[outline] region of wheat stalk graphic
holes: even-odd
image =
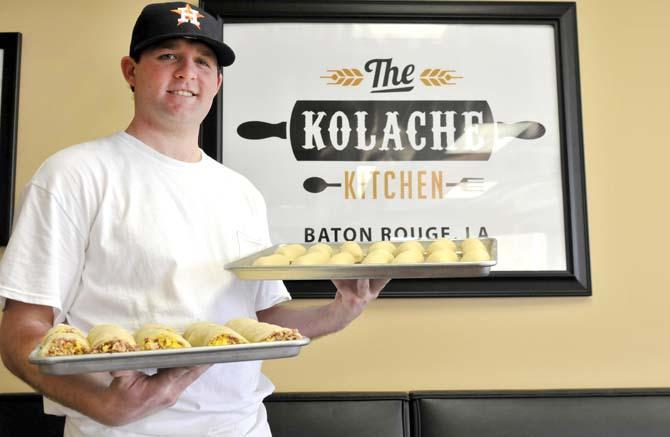
[[[455,72],[455,70],[451,70],[433,69],[427,68],[421,73],[420,78],[424,85],[429,86],[455,85],[455,83],[451,83],[450,80],[464,78],[461,76],[455,76],[449,73]]]
[[[358,86],[362,81],[364,77],[362,73],[358,69],[354,68],[344,68],[340,69],[328,70],[326,71],[334,74],[326,76],[321,76],[319,77],[332,80],[334,82],[329,82],[328,85],[353,86]]]

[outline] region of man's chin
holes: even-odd
[[[162,119],[166,122],[170,124],[182,126],[186,128],[193,126],[199,127],[207,114],[194,114],[193,111],[171,111],[163,115]]]

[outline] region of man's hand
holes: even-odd
[[[139,372],[131,371],[113,372],[111,383],[107,374],[95,373],[62,376],[44,375],[36,367],[28,362],[28,355],[53,324],[53,308],[49,307],[7,300],[0,327],[0,354],[5,365],[10,371],[44,395],[65,406],[74,409],[99,422],[109,426],[119,426],[146,417],[174,404],[186,388],[208,369],[209,365],[186,368],[160,369],[157,374],[149,376]]]
[[[384,278],[380,279],[361,279],[331,280],[337,289],[336,295],[333,304],[333,308],[341,322],[343,327],[359,316],[368,304],[373,300],[377,298],[381,291],[388,283],[391,279]]]
[[[158,412],[175,404],[179,397],[188,386],[209,369],[212,365],[204,365],[194,367],[161,369],[155,374],[150,376],[137,371],[123,371],[111,372],[114,378],[107,389],[103,394],[105,408],[94,419],[108,426],[120,426],[143,418]]]
[[[282,326],[299,329],[302,334],[313,339],[341,330],[362,313],[366,306],[377,297],[390,279],[354,279],[352,280],[332,280],[337,289],[336,297],[326,305],[316,307],[295,309],[285,305],[277,305],[257,312],[258,320],[265,322],[272,323]]]

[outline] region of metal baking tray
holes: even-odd
[[[458,278],[487,276],[490,272],[490,268],[497,263],[497,240],[493,238],[481,238],[491,257],[491,261],[473,262],[425,263],[411,264],[363,264],[341,265],[300,265],[278,266],[252,266],[253,261],[258,257],[273,254],[277,249],[286,244],[279,244],[257,252],[225,265],[224,268],[233,272],[239,279],[252,280],[318,280],[372,278]],[[365,253],[374,242],[359,244]],[[426,247],[435,240],[418,240]],[[341,243],[332,243],[332,247],[338,251]],[[452,240],[458,244],[463,240]],[[402,241],[391,241],[399,245]],[[311,244],[303,244],[308,248]]]
[[[179,349],[77,355],[52,357],[40,357],[39,352],[39,345],[29,354],[29,362],[38,365],[41,372],[46,374],[61,375],[122,370],[180,367],[186,367],[204,364],[220,363],[288,358],[298,355],[302,347],[310,343],[310,339],[306,337],[298,340],[219,346],[195,347]]]

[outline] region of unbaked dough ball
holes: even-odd
[[[394,258],[393,263],[396,264],[403,264],[422,263],[424,260],[423,254],[415,250],[410,249],[400,253]]]
[[[408,241],[404,242],[398,246],[398,248],[397,252],[400,253],[411,250],[414,251],[419,252],[422,256],[423,254],[425,249],[421,243],[415,240],[410,240],[412,241]]]
[[[482,241],[477,238],[469,238],[461,241],[461,249],[465,252],[479,250],[488,251]]]
[[[338,253],[334,255],[329,259],[327,263],[329,264],[342,265],[355,264],[355,259],[353,255],[347,251],[343,251]]]
[[[348,252],[353,255],[356,262],[360,262],[363,258],[363,251],[359,244],[355,242],[345,242],[340,246],[340,250]]]
[[[254,266],[280,266],[289,265],[290,261],[286,256],[279,254],[271,254],[273,255],[263,256],[258,258],[251,264]]]
[[[314,245],[310,247],[309,246],[308,252],[312,252],[317,251],[327,253],[329,256],[333,254],[333,250],[332,246],[329,245],[324,243],[318,243]]]
[[[458,255],[451,250],[445,249],[435,250],[427,257],[426,261],[432,263],[439,263],[454,262],[458,261]]]
[[[368,247],[368,252],[372,252],[376,250],[381,249],[386,251],[392,255],[395,255],[397,250],[395,244],[389,241],[379,241],[381,242],[376,242],[372,244]]]
[[[294,265],[311,265],[326,264],[330,257],[327,253],[316,251],[315,252],[307,253],[295,259],[292,263]]]
[[[461,260],[463,262],[475,262],[488,261],[490,260],[490,256],[486,250],[469,250],[463,253]]]
[[[446,249],[450,250],[454,253],[457,249],[457,246],[452,240],[444,238],[446,239],[440,239],[433,242],[429,245],[428,249],[428,253],[432,253],[437,250],[441,250]]]
[[[369,252],[365,258],[363,259],[362,264],[387,264],[391,262],[394,258],[393,254],[392,254],[387,251],[383,249],[377,249]]]
[[[290,244],[279,247],[274,253],[279,254],[286,256],[291,261],[295,260],[298,257],[306,253],[307,249],[303,245],[299,244]]]

